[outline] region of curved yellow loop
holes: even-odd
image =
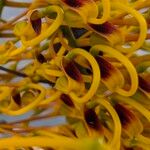
[[[132,8],[121,3],[117,2],[115,3],[111,3],[111,5],[113,8],[122,9],[124,11],[129,13],[135,17],[139,23],[140,31],[138,40],[134,43],[134,45],[129,48],[125,48],[121,46],[123,45],[116,45],[116,48],[120,51],[126,53],[132,52],[140,48],[143,44],[146,38],[147,32],[147,24],[143,16],[139,12]]]
[[[40,35],[33,39],[28,41],[24,41],[23,44],[23,46],[11,52],[9,55],[12,56],[16,55],[26,50],[27,47],[32,47],[39,44],[42,41],[47,38],[55,32],[59,27],[62,24],[63,20],[64,13],[63,10],[58,6],[49,6],[48,9],[48,11],[52,12],[56,12],[57,13],[57,17],[56,18],[50,27],[44,32],[40,34]]]
[[[72,99],[79,103],[83,103],[86,102],[92,98],[96,92],[98,88],[100,81],[100,70],[98,65],[96,61],[93,56],[84,50],[79,48],[77,48],[73,49],[70,53],[71,54],[75,54],[79,55],[78,54],[86,58],[89,62],[92,68],[93,72],[93,78],[90,89],[88,91],[83,97],[77,97],[75,93],[74,92],[70,92],[69,94]]]
[[[116,112],[109,102],[106,101],[108,100],[102,99],[101,100],[101,96],[99,102],[99,103],[105,107],[111,115],[114,122],[114,133],[113,138],[110,144],[112,148],[112,150],[115,146],[115,150],[120,150],[120,144],[121,140],[120,142],[121,138],[120,140],[121,136],[121,123],[117,113]]]
[[[25,147],[36,146],[34,145],[38,146],[47,147],[52,147],[54,148],[59,146],[64,147],[66,147],[68,144],[68,147],[72,147],[71,145],[77,146],[75,141],[73,140],[75,139],[63,138],[65,139],[61,138],[52,138],[45,136],[28,137],[27,138],[23,137],[19,137],[15,136],[16,137],[6,138],[0,139],[0,147],[1,149],[10,147],[12,146],[13,147]]]
[[[27,84],[27,88],[32,88],[40,91],[40,93],[38,97],[30,104],[26,106],[25,106],[22,108],[18,110],[12,110],[5,108],[0,108],[3,113],[10,115],[21,115],[31,110],[37,106],[40,102],[40,101],[44,99],[46,93],[45,89],[41,86],[37,84],[32,84],[32,83],[28,85]]]
[[[107,21],[109,20],[110,14],[110,0],[102,0],[103,8],[103,15],[100,19],[94,18],[90,18],[88,19],[88,23],[97,24],[102,24]]]
[[[134,8],[139,10],[146,7],[146,8],[149,7],[150,7],[150,1],[148,0],[139,0],[135,1],[133,8],[134,6]]]
[[[95,150],[103,149],[104,150],[111,150],[107,148],[108,149],[104,148],[108,145],[103,144],[103,145],[96,139],[85,138],[81,140],[82,139],[71,138],[63,136],[57,137],[53,137],[45,136],[45,135],[43,136],[25,137],[13,136],[15,137],[4,138],[0,139],[0,149],[4,149],[10,147],[29,147],[33,146],[46,147],[50,147],[56,149],[60,148],[76,150],[77,148],[81,150],[81,149],[86,150],[88,149],[91,150],[94,148],[95,148]]]
[[[92,47],[90,51],[91,52],[96,50],[97,51],[101,51],[108,54],[113,57],[114,57],[121,62],[123,62],[121,63],[125,66],[129,73],[131,80],[131,85],[130,90],[126,91],[123,89],[118,88],[116,91],[118,94],[125,96],[132,96],[136,91],[138,87],[138,76],[135,68],[131,62],[122,54],[113,48],[105,45],[96,45]]]
[[[42,41],[47,38],[53,33],[57,30],[62,23],[63,21],[63,15],[64,13],[62,9],[58,6],[50,6],[47,8],[49,12],[55,12],[57,13],[57,17],[56,18],[50,27],[44,32],[35,38],[29,41],[25,41],[24,44],[26,46],[31,46],[31,47],[36,45],[38,44]]]
[[[57,54],[58,58],[59,57],[63,56],[66,50],[66,48],[62,45],[60,49]],[[68,45],[68,40],[63,38],[62,36],[60,39],[59,39],[62,44],[65,42],[65,43],[68,47],[67,43]]]

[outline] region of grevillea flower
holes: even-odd
[[[31,24],[27,24],[27,22],[23,21],[22,22],[18,22],[15,26],[14,30],[14,34],[19,37],[23,37],[27,40],[34,39],[32,38],[36,37],[37,34],[33,28]]]
[[[64,85],[64,89],[65,87],[66,86],[67,86],[69,91],[67,92],[74,90],[80,95],[81,91],[84,91],[85,87],[84,88],[84,83],[82,77],[82,76],[79,70],[75,64],[76,63],[72,60],[68,60],[67,58],[63,58],[61,63],[62,69],[64,72],[66,76],[67,77],[62,77],[62,80],[64,80],[61,84],[64,82],[66,85]],[[56,85],[57,88],[58,86],[61,81],[60,81],[61,79],[59,79]],[[77,90],[81,89],[80,90],[80,91]]]
[[[109,22],[105,22],[105,23],[99,25],[91,24],[88,25],[96,31],[100,33],[106,35],[104,34],[108,35],[106,34],[111,34],[118,29],[113,25],[113,24]]]
[[[105,23],[97,25],[95,24],[88,24],[88,28],[95,33],[100,36],[100,41],[102,36],[104,38],[107,40],[113,45],[119,42],[119,43],[123,41],[123,37],[122,33],[123,34],[121,30],[111,23],[109,22],[105,22]]]
[[[66,10],[65,13],[65,17],[66,15],[65,22],[66,20],[68,24],[69,22],[69,20],[74,22],[77,25],[78,24],[73,21],[75,21],[75,19],[79,20],[80,16],[81,18],[80,22],[84,21],[83,22],[84,24],[87,23],[88,18],[96,18],[98,15],[98,8],[96,4],[93,0],[61,0],[61,1],[63,5],[65,10]],[[76,27],[75,25],[74,27]]]
[[[96,59],[99,65],[101,73],[102,80],[109,90],[114,91],[118,88],[121,88],[124,84],[124,80],[123,76],[119,70],[120,69],[118,69],[115,67],[108,61],[103,57],[101,56],[96,56]]]
[[[14,89],[10,92],[12,92],[12,96],[10,97],[8,97],[8,101],[9,101],[7,105],[9,109],[16,110],[20,108],[22,104],[20,92],[16,91],[19,89]]]
[[[114,107],[120,119],[122,126],[123,131],[125,134],[126,135],[130,137],[133,137],[141,133],[143,129],[143,126],[141,122],[135,113],[126,106],[122,105],[124,104],[117,103]]]
[[[86,123],[87,123],[89,127],[95,130],[100,131],[102,130],[102,127],[100,123],[100,120],[99,120],[97,115],[94,109],[85,109],[84,115]]]
[[[28,40],[32,39],[33,38],[41,33],[42,23],[39,11],[37,10],[31,10],[27,15],[28,22],[24,21],[18,22],[15,26],[14,31],[15,35],[23,37]]]
[[[35,149],[48,150],[149,150],[150,144],[150,75],[149,71],[150,63],[150,55],[146,53],[144,56],[138,56],[137,52],[140,48],[145,51],[150,50],[150,36],[149,32],[150,25],[149,0],[63,0],[33,0],[27,3],[23,2],[7,0],[0,0],[0,44],[0,75],[0,150],[12,150],[23,149],[31,150]],[[24,12],[9,20],[5,16],[5,7],[25,8]],[[12,121],[4,117],[6,114]]]
[[[37,34],[40,34],[41,32],[41,27],[42,23],[39,12],[36,10],[34,10],[30,15],[29,20],[32,26],[32,27]]]
[[[83,81],[82,76],[79,70],[75,64],[76,63],[72,60],[68,60],[64,58],[63,57],[62,64],[62,65],[66,74],[73,79],[79,82],[82,82]]]

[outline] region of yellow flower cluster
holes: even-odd
[[[0,119],[0,150],[14,150],[18,149],[23,150],[41,149],[48,150],[150,150],[150,52],[150,36],[149,32],[150,22],[150,0],[39,0],[34,0],[30,3],[7,0],[0,1],[0,15],[5,7],[25,8],[26,11],[11,20],[4,20],[1,14],[0,21],[0,39],[8,38],[7,42],[3,42],[0,46],[0,114],[11,116],[20,116],[31,112],[31,115],[26,118],[11,122]],[[53,125],[49,124],[37,126],[32,124],[36,121],[42,122],[48,119],[52,120],[61,117],[65,117],[65,123]],[[144,54],[139,54],[140,49]]]

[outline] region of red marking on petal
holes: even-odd
[[[79,7],[83,7],[81,6],[85,5],[83,4],[89,0],[64,0],[62,1],[71,7],[78,8]]]
[[[69,96],[65,94],[61,94],[61,96],[60,97],[63,102],[67,105],[71,107],[74,107],[74,104]]]
[[[95,130],[101,129],[100,121],[99,120],[97,115],[93,109],[88,109],[84,112],[84,116],[87,124],[92,128],[97,129]]]
[[[33,28],[36,33],[39,34],[41,33],[41,29],[42,23],[41,18],[40,18],[37,10],[33,12],[30,17],[30,21]]]
[[[115,109],[120,119],[122,126],[126,127],[126,126],[136,119],[135,115],[126,107],[120,104],[116,104],[115,107]]]
[[[77,81],[82,82],[83,81],[82,76],[79,70],[76,65],[76,64],[73,60],[69,61],[70,60],[63,59],[63,66],[65,71],[68,75],[69,76],[73,79]]]
[[[39,54],[36,56],[38,61],[41,63],[47,62],[45,58],[42,54]]]
[[[116,29],[116,27],[112,24],[109,22],[105,22],[105,23],[97,25],[95,24],[89,24],[90,26],[91,27],[96,31],[103,34],[109,34],[113,33]]]
[[[53,45],[54,49],[56,53],[60,50],[61,47],[61,43],[57,43]]]
[[[21,98],[20,93],[18,93],[12,96],[12,97],[16,104],[20,106],[21,104]]]
[[[101,73],[101,77],[104,79],[110,78],[109,77],[113,74],[111,73],[116,71],[115,70],[113,66],[107,61],[102,57],[101,56],[97,56],[96,58],[96,62],[97,61],[100,68]]]
[[[139,86],[144,90],[147,92],[150,92],[150,75],[148,75],[148,76],[144,78],[144,76],[139,76],[141,75],[138,76],[139,80]]]

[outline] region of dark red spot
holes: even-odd
[[[75,130],[71,130],[71,131],[73,135],[73,136],[77,138],[78,137]]]
[[[97,115],[93,109],[86,109],[86,111],[84,113],[85,120],[86,122],[89,126],[90,127],[97,130],[101,129],[101,127],[100,122]]]
[[[116,30],[116,27],[112,24],[109,22],[105,22],[105,23],[97,25],[95,24],[89,24],[90,26],[91,27],[96,31],[103,34],[109,34],[114,33],[112,32]]]
[[[73,79],[77,81],[82,82],[83,81],[82,76],[79,70],[76,65],[76,63],[72,60],[70,61],[63,59],[63,66],[66,73]]]
[[[63,2],[64,2],[71,7],[75,7],[76,8],[81,7],[85,4],[83,3],[87,1],[88,0],[63,0]]]
[[[139,79],[139,86],[144,90],[147,92],[150,92],[150,77],[149,75],[149,79],[143,79],[145,78],[139,75],[138,77]]]
[[[118,103],[119,104],[115,104],[115,107],[114,107],[120,119],[122,126],[124,126],[124,127],[131,123],[134,119],[135,121],[135,115],[126,107]]]
[[[41,33],[41,19],[36,19],[38,20],[33,20],[31,21],[32,25],[33,28],[36,33],[39,34]]]
[[[30,17],[30,21],[33,28],[36,33],[39,34],[41,33],[41,28],[42,24],[41,17],[40,19],[38,11],[34,11],[31,15]]]
[[[47,61],[43,55],[42,54],[38,54],[37,56],[37,60],[41,63],[47,62]]]
[[[74,104],[71,99],[67,94],[61,94],[60,98],[61,98],[62,101],[67,105],[71,107],[74,107]]]
[[[83,49],[87,51],[88,53],[89,51],[91,47],[92,46],[83,46],[85,47],[80,47]]]
[[[12,96],[12,97],[16,104],[20,106],[21,104],[21,98],[20,93],[17,93]]]
[[[61,47],[61,43],[57,43],[53,45],[54,49],[56,53],[60,50]]]
[[[104,53],[101,51],[99,51],[98,55],[103,56]]]
[[[102,57],[100,56],[96,56],[96,61],[97,61],[100,68],[101,73],[101,77],[104,79],[109,78],[111,75],[113,71],[115,71],[114,67],[107,61]]]

